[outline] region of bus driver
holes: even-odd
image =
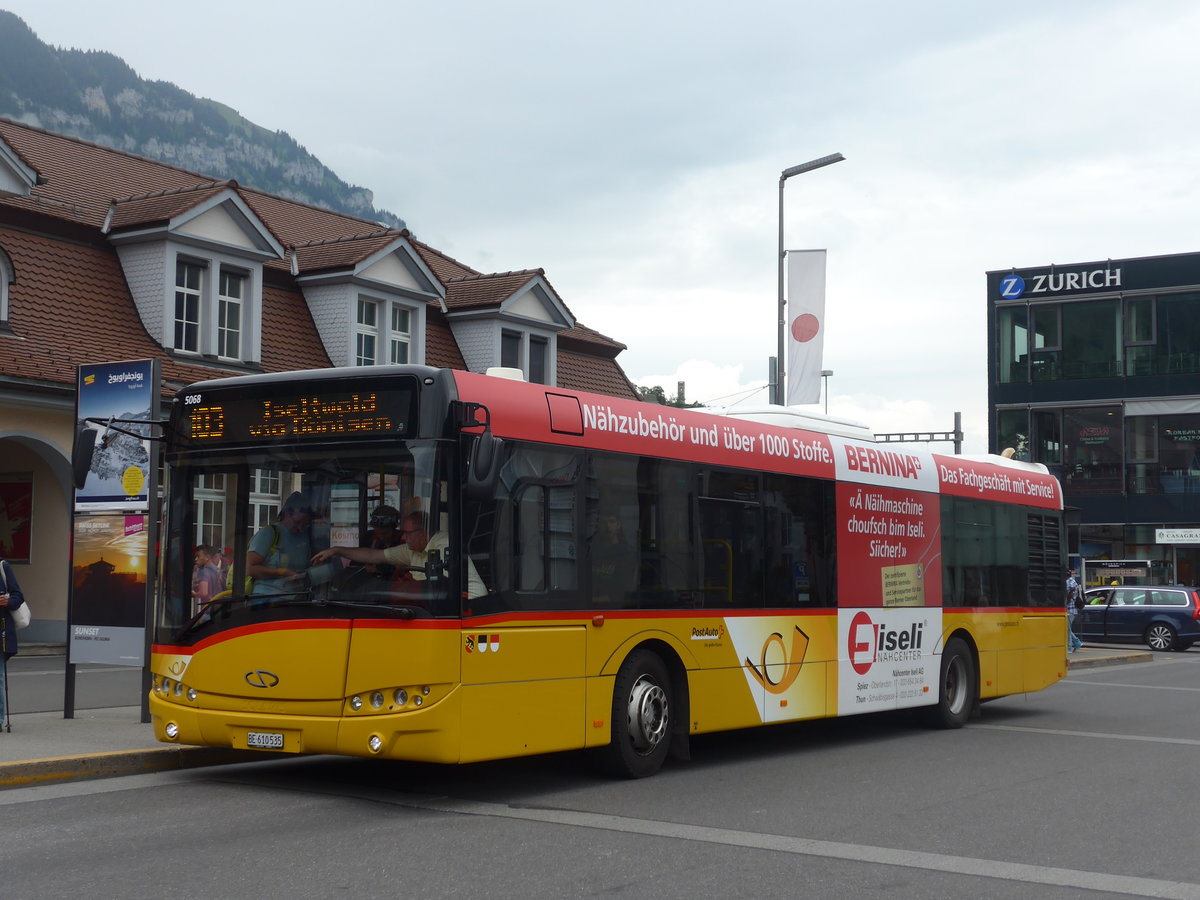
[[[449,541],[445,531],[428,536],[425,514],[417,512],[404,517],[402,531],[405,543],[396,546],[383,548],[369,547],[345,547],[335,546],[319,552],[312,557],[311,564],[317,566],[337,556],[361,565],[378,565],[385,564],[408,569],[414,581],[423,581],[427,578],[424,569],[428,562],[430,551],[438,551],[444,560]],[[473,563],[468,559],[468,575],[467,598],[472,599],[485,596],[486,589]]]

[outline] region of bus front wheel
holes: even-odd
[[[633,652],[623,663],[616,676],[611,713],[611,742],[606,748],[606,766],[613,774],[634,778],[650,776],[660,769],[670,749],[673,709],[670,678],[665,664],[659,656],[649,650],[641,649]]]
[[[960,638],[951,638],[945,645],[941,658],[938,701],[935,705],[921,709],[922,722],[930,727],[947,728],[960,728],[966,723],[977,703],[979,690],[978,678],[974,657],[968,645]]]

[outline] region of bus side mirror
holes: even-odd
[[[489,429],[478,435],[470,451],[465,489],[468,499],[476,501],[484,501],[493,498],[499,472],[499,459],[502,454],[504,440],[496,437]]]
[[[82,490],[92,463],[95,451],[98,432],[85,425],[79,427],[76,434],[72,451],[72,465],[74,486],[76,490]]]

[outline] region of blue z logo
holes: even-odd
[[[1003,277],[1000,283],[1000,297],[1003,299],[1014,299],[1019,298],[1023,294],[1025,287],[1025,282],[1021,276],[1014,274]]]

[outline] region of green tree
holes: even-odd
[[[678,395],[667,396],[663,388],[658,385],[651,387],[636,387],[639,397],[642,401],[679,408],[693,408],[702,406],[702,403],[681,401]]]

